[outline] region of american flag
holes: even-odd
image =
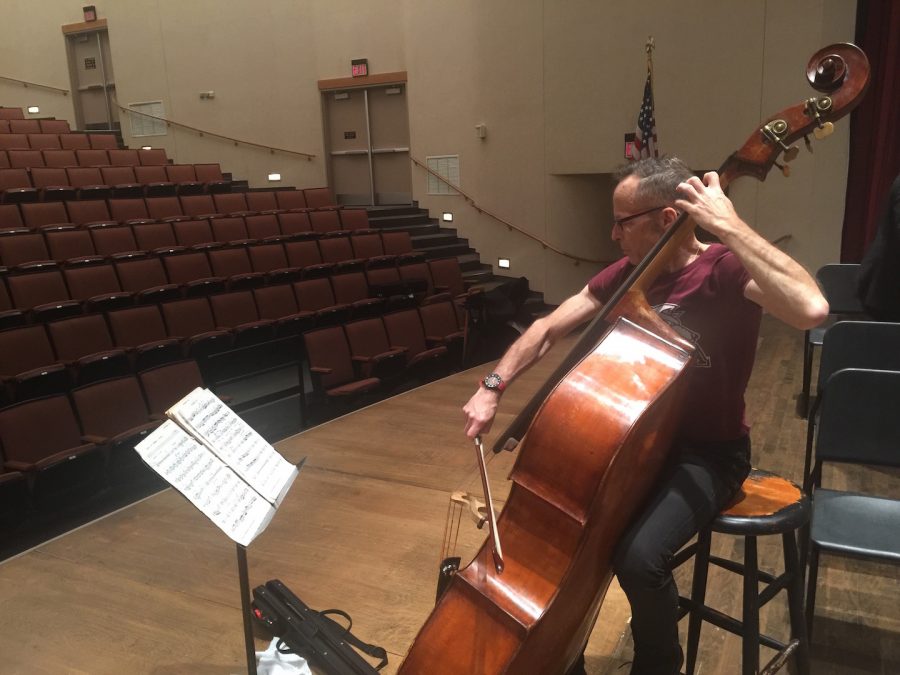
[[[649,69],[644,89],[643,99],[639,114],[632,154],[634,160],[651,156],[658,157],[656,126],[655,121],[651,74]]]

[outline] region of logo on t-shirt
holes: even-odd
[[[698,367],[706,368],[710,368],[710,360],[700,344],[701,338],[700,334],[687,326],[682,322],[682,318],[684,311],[678,305],[670,303],[664,303],[653,307],[654,311],[680,335],[697,347],[694,355],[693,364]]]

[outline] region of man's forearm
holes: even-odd
[[[828,312],[828,306],[814,279],[800,264],[768,242],[743,222],[741,227],[736,228],[721,237],[723,243],[737,256],[759,290],[760,296],[755,298],[752,292],[747,296],[759,303],[774,316],[797,328],[805,329],[820,324]]]

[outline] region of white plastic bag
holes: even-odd
[[[278,651],[277,646],[280,638],[276,637],[271,642],[267,649],[262,652],[256,652],[258,675],[313,675],[304,657],[291,653],[285,654]]]

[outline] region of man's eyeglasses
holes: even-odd
[[[644,215],[667,208],[667,205],[661,205],[647,210],[618,219],[613,219],[613,226],[623,227],[626,223]]]

